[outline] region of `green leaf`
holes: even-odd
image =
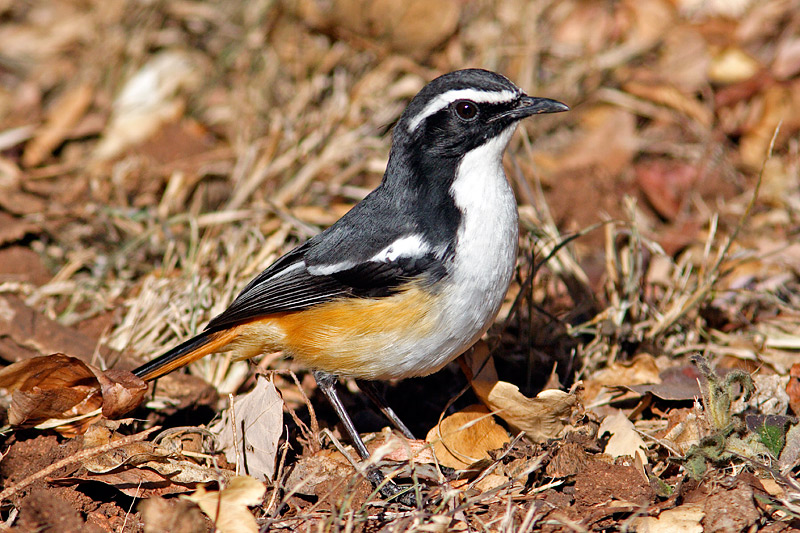
[[[766,419],[763,425],[758,430],[758,434],[761,441],[769,450],[774,457],[779,457],[780,453],[785,445],[785,424],[777,425],[770,424],[768,419]]]

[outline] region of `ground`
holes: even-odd
[[[0,470],[3,530],[42,531],[354,530],[363,531],[787,531],[800,525],[800,428],[800,62],[800,3],[795,0],[478,1],[265,0],[226,2],[0,1],[0,350],[3,418]],[[140,390],[122,373],[196,333],[262,268],[342,215],[379,183],[391,143],[391,128],[412,96],[437,74],[474,65],[503,73],[529,93],[566,102],[572,111],[525,120],[509,146],[504,165],[520,206],[521,239],[517,274],[499,318],[479,347],[435,375],[384,385],[388,401],[421,440],[408,442],[391,435],[352,381],[342,383],[346,403],[387,473],[401,467],[400,483],[420,490],[414,505],[383,501],[337,448],[348,443],[306,369],[273,353],[246,364],[217,356]],[[234,395],[248,395],[256,417],[271,414],[256,447],[227,456],[218,449]],[[276,469],[264,484],[236,474],[253,474],[255,460]]]

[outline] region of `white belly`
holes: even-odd
[[[502,154],[513,131],[512,127],[504,134],[467,154],[460,165],[458,176],[451,189],[457,205],[463,213],[457,237],[456,252],[447,277],[447,284],[431,313],[433,325],[426,338],[394,353],[396,363],[391,375],[381,379],[428,375],[436,371],[462,353],[479,339],[491,325],[500,308],[513,275],[518,241],[518,216],[515,199],[502,167]]]

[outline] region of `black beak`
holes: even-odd
[[[522,116],[529,116],[534,114],[555,113],[569,111],[569,107],[561,102],[552,99],[524,96],[519,100],[517,109],[514,111]]]
[[[554,113],[569,111],[569,107],[561,102],[551,99],[526,96],[522,96],[516,103],[514,108],[495,117],[493,119],[519,120],[535,114]]]

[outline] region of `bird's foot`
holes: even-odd
[[[419,508],[424,505],[427,499],[424,493],[418,489],[418,485],[399,485],[390,479],[387,479],[379,469],[374,468],[367,471],[366,477],[378,492],[381,497],[392,502],[396,502],[408,507],[415,508]]]

